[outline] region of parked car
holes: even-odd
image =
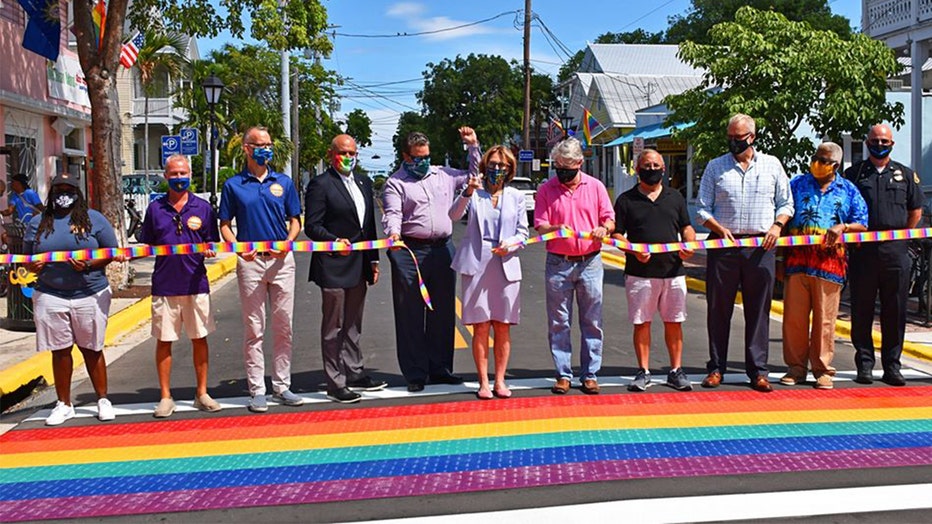
[[[156,192],[162,183],[165,182],[165,178],[158,174],[150,174],[148,178],[149,187],[147,192],[145,186],[146,178],[144,174],[133,174],[122,176],[123,191],[125,195],[146,194]]]
[[[529,222],[531,222],[533,218],[533,214],[535,207],[535,202],[537,186],[530,178],[517,176],[508,184],[523,193],[525,197],[525,203],[529,216]]]

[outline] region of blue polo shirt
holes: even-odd
[[[242,242],[259,241],[279,241],[286,240],[288,235],[288,219],[301,216],[300,200],[291,178],[283,174],[270,170],[261,182],[247,170],[243,171],[227,180],[223,186],[219,216],[220,220],[235,220],[237,229],[237,240]]]
[[[166,196],[156,199],[148,206],[139,236],[139,241],[152,245],[163,245],[214,242],[219,240],[216,215],[207,201],[189,193],[187,201],[180,212],[176,211]],[[153,296],[179,296],[209,293],[209,284],[203,254],[191,255],[173,255],[156,257],[155,266],[151,281]]]
[[[37,206],[41,205],[41,200],[38,194],[33,189],[26,189],[21,195],[13,192],[8,201],[15,206],[16,215],[23,223],[28,225],[32,217],[42,214],[37,210]]]

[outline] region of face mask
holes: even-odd
[[[738,155],[742,153],[747,150],[750,146],[748,139],[729,139],[729,151],[734,155]]]
[[[267,147],[263,148],[254,148],[252,153],[252,157],[259,166],[263,166],[272,160],[273,156],[273,151],[271,147]]]
[[[835,172],[833,164],[825,164],[818,162],[814,161],[810,163],[810,172],[814,178],[821,181],[831,177]]]
[[[418,179],[423,179],[429,173],[430,165],[430,159],[429,155],[424,157],[412,157],[412,161],[403,163],[403,166],[406,172],[411,176]]]
[[[56,195],[54,201],[55,207],[58,209],[69,209],[73,208],[76,203],[77,199],[76,193],[70,192],[63,192]]]
[[[580,168],[555,168],[555,170],[557,177],[561,183],[566,184],[572,181],[576,176]]]
[[[878,159],[882,159],[887,157],[892,151],[892,145],[875,145],[868,143],[868,150],[871,156]]]
[[[187,190],[190,186],[191,179],[188,177],[181,177],[177,178],[173,178],[167,180],[169,188],[176,192],[183,192]]]
[[[488,167],[485,172],[486,179],[489,185],[497,186],[506,172],[504,168],[494,168]]]
[[[647,185],[651,186],[655,185],[661,181],[664,173],[664,169],[650,169],[638,168],[638,175],[641,181]]]
[[[356,166],[357,162],[357,158],[349,156],[337,156],[333,165],[334,169],[340,173],[344,175],[348,175],[353,171]]]

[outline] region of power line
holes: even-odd
[[[393,34],[356,34],[333,32],[333,37],[338,36],[358,38],[390,38],[411,37],[437,34],[445,32],[453,31],[489,22],[505,16],[512,15],[521,12],[520,9],[501,13],[492,17],[456,26],[434,30],[411,33],[405,32],[400,32]]]
[[[664,7],[674,2],[676,0],[669,0],[659,6],[627,24],[620,29],[623,30],[631,26],[658,11]]]

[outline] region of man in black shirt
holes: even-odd
[[[693,389],[681,366],[683,341],[682,324],[686,317],[686,301],[687,289],[682,261],[692,256],[692,251],[683,250],[675,253],[660,253],[656,254],[628,252],[625,269],[626,279],[625,283],[629,319],[634,325],[634,343],[639,369],[628,389],[632,391],[645,391],[650,384],[649,355],[651,340],[651,320],[658,310],[664,325],[664,332],[671,364],[666,384],[678,390],[687,391]],[[691,225],[685,200],[679,192],[663,186],[664,163],[661,155],[655,150],[645,150],[637,160],[638,185],[619,196],[615,203],[616,231],[613,237],[620,240],[626,239],[633,243],[663,243],[695,240],[695,231]]]

